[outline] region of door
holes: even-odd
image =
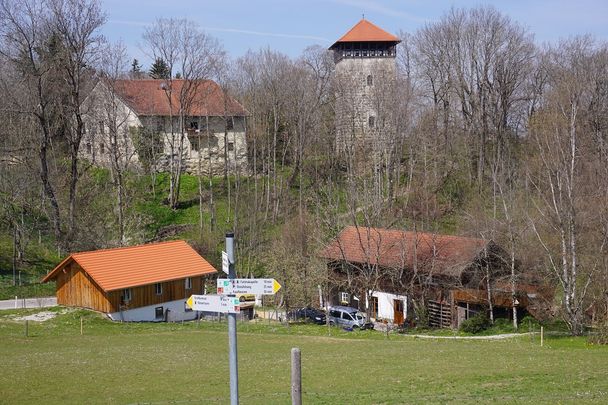
[[[394,315],[394,323],[398,325],[399,325],[403,324],[404,320],[404,313],[403,309],[404,309],[403,301],[401,300],[394,299],[393,301]]]
[[[372,296],[371,299],[371,317],[375,319],[373,320],[377,320],[378,316],[378,297]]]

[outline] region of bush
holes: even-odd
[[[590,344],[603,345],[608,345],[608,323],[605,323],[598,327],[597,332],[594,333],[589,336],[588,341]]]
[[[490,321],[485,313],[480,313],[469,319],[461,322],[460,330],[463,332],[476,334],[485,330],[490,326]]]
[[[538,320],[533,317],[529,315],[527,315],[520,320],[519,325],[519,331],[524,332],[539,332],[540,330],[540,324]]]

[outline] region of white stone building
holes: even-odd
[[[81,155],[95,164],[106,165],[117,164],[139,167],[149,165],[160,171],[167,170],[172,155],[175,161],[181,152],[182,171],[189,173],[208,173],[210,167],[214,175],[220,174],[226,163],[231,172],[247,170],[246,111],[241,104],[223,92],[219,85],[210,80],[188,81],[179,79],[165,80],[144,79],[134,80],[99,81],[85,102],[87,106],[87,113],[85,117],[85,135],[81,145]]]

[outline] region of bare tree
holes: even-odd
[[[224,57],[224,51],[217,40],[200,30],[196,24],[186,19],[157,19],[154,25],[145,30],[143,37],[153,58],[162,60],[167,64],[170,74],[163,87],[169,106],[169,131],[166,135],[166,143],[169,149],[169,205],[173,208],[177,207],[179,196],[181,174],[184,167],[183,163],[186,139],[186,118],[191,115],[192,104],[202,80],[210,77],[214,74],[218,61]],[[182,85],[174,86],[174,78],[178,72],[181,78]]]
[[[533,200],[538,214],[532,218],[531,224],[546,255],[547,265],[558,281],[563,293],[564,317],[574,335],[583,332],[583,313],[586,296],[595,274],[604,257],[607,235],[606,224],[602,219],[606,207],[595,198],[599,178],[593,175],[596,167],[600,167],[599,159],[587,119],[590,97],[594,84],[590,77],[588,67],[593,63],[595,48],[589,37],[580,37],[560,43],[559,47],[551,52],[548,65],[549,89],[542,109],[538,110],[533,117],[531,129],[533,143],[537,157],[531,161],[530,180],[536,189],[537,197]]]

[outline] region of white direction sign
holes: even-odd
[[[244,294],[267,295],[274,295],[282,286],[274,279],[217,279],[217,290],[218,294],[228,295],[231,294]]]
[[[229,268],[230,262],[228,256],[228,254],[224,251],[222,251],[222,269],[224,273],[229,274]]]
[[[194,310],[199,311],[230,313],[236,313],[240,312],[240,302],[238,297],[229,297],[217,295],[192,295],[186,302],[189,307]]]

